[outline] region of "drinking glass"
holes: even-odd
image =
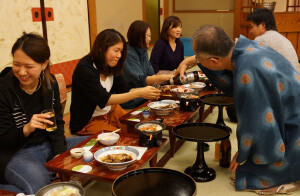
[[[47,109],[45,110],[44,110],[40,113],[45,114],[49,114],[51,116],[48,120],[52,121],[53,123],[52,125],[47,123],[45,123],[46,131],[50,132],[56,130],[57,128],[55,116],[55,112],[54,109]]]

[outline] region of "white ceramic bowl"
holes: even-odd
[[[115,133],[101,133],[103,134],[99,134],[98,137],[97,136],[99,142],[104,145],[109,146],[113,145],[118,141],[120,137],[119,134]]]
[[[207,86],[206,85],[204,82],[195,82],[190,84],[191,88],[195,90],[197,92],[198,92]]]
[[[83,156],[84,152],[85,152],[83,148],[74,148],[70,150],[70,153],[72,157],[77,158],[81,158]]]
[[[155,101],[157,102],[152,102],[148,104],[148,107],[152,110],[158,115],[167,115],[174,110],[177,106],[177,104],[171,103],[171,104],[166,102],[160,101]],[[170,105],[172,106],[168,108],[162,108],[162,107]]]
[[[94,158],[103,165],[112,170],[121,170],[125,169],[128,165],[132,164],[136,160],[139,155],[139,152],[134,148],[127,146],[110,146],[112,147],[108,147],[100,149],[94,153]],[[110,154],[118,154],[121,153],[125,153],[131,156],[133,160],[129,161],[120,163],[113,163],[103,162],[101,159],[106,156]]]

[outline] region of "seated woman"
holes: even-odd
[[[160,39],[156,42],[154,48],[153,46],[152,52],[150,58],[151,65],[152,65],[155,73],[157,73],[161,70],[168,70],[172,71],[178,67],[180,63],[184,60],[184,48],[183,44],[179,39],[181,35],[182,29],[182,24],[179,18],[175,16],[168,16],[164,21],[160,35]]]
[[[150,86],[129,91],[125,84],[124,80],[121,74],[127,51],[127,47],[125,39],[119,32],[113,29],[106,29],[98,34],[91,50],[89,54],[82,58],[74,70],[72,82],[72,93],[70,128],[72,133],[84,135],[97,133],[101,130],[106,130],[113,131],[120,127],[123,131],[127,130],[125,126],[119,122],[119,118],[126,113],[120,106],[119,104],[127,102],[133,99],[141,97],[147,99],[157,99],[160,95],[160,90]]]
[[[24,33],[14,44],[11,53],[13,57],[13,62],[12,67],[5,68],[0,74],[0,173],[0,188],[10,191],[17,192],[23,192],[27,194],[34,194],[43,187],[51,183],[50,175],[44,164],[51,159],[85,139],[85,137],[76,137],[67,139],[67,144],[64,135],[64,125],[58,85],[56,79],[50,72],[49,64],[50,50],[44,38],[36,34],[30,33],[28,34]],[[45,123],[54,124],[49,120],[50,114],[40,114],[44,109],[54,109],[55,113],[57,128],[53,131],[49,132],[45,130]]]
[[[149,61],[147,50],[151,39],[151,33],[149,25],[142,21],[138,20],[133,22],[130,26],[128,30],[127,36],[128,40],[128,49],[127,56],[124,63],[123,77],[127,84],[130,89],[142,87],[149,85],[154,85],[163,81],[169,80],[174,76],[173,74],[167,75],[155,75],[152,67]],[[140,105],[146,101],[146,100],[142,98],[138,98],[122,104],[122,108],[129,109],[134,108]]]

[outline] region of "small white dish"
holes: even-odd
[[[83,155],[85,151],[83,148],[74,148],[70,150],[70,153],[72,157],[77,158],[81,158]]]

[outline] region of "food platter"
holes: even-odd
[[[94,153],[94,158],[103,165],[112,170],[121,170],[125,169],[128,165],[132,164],[136,160],[139,155],[139,152],[134,148],[127,146],[111,146],[113,147],[108,147],[100,149]],[[103,159],[105,158],[109,156],[107,155],[115,155],[117,154],[126,154],[130,156],[132,158],[128,161],[120,162],[107,162]]]
[[[179,106],[174,102],[175,103],[170,103],[162,101],[157,101],[155,102],[150,102],[148,105],[148,107],[152,110],[158,115],[167,115],[171,112],[177,107]]]

